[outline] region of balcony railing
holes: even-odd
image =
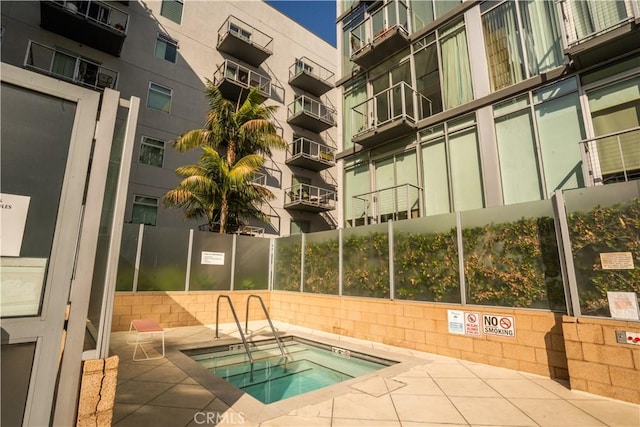
[[[353,196],[351,201],[352,225],[363,225],[386,222],[390,220],[398,220],[421,217],[420,207],[421,189],[415,185],[409,184],[401,185]]]
[[[106,87],[116,89],[119,73],[94,62],[68,52],[60,51],[54,48],[31,41],[29,42],[24,62],[25,68],[58,78],[63,79],[76,84],[98,90],[102,90]]]
[[[640,7],[637,0],[560,0],[559,4],[562,12],[564,33],[566,44],[569,48],[611,31],[640,17]]]
[[[302,57],[297,59],[289,69],[289,83],[315,95],[320,96],[330,90],[334,85],[334,73],[306,57]]]
[[[304,210],[315,212],[321,212],[335,209],[335,205],[337,200],[337,194],[335,191],[306,184],[297,184],[289,188],[285,189],[286,198],[284,208],[290,208]]]
[[[258,66],[272,54],[272,46],[273,38],[232,15],[231,14],[218,30],[218,39],[217,46],[218,50],[225,52],[253,66]]]
[[[600,136],[580,141],[580,145],[589,174],[593,179],[595,184],[619,182],[640,179],[640,126],[629,129]]]
[[[119,56],[128,31],[130,15],[115,7],[109,2],[95,1],[91,0],[80,1],[45,0],[40,2],[41,8],[41,26],[45,29],[64,36],[78,42],[106,52],[115,56]]]
[[[267,98],[271,96],[271,79],[256,72],[248,68],[229,60],[225,60],[217,69],[214,74],[214,83],[228,99],[235,99],[247,95],[249,89],[255,87],[259,88],[264,97]],[[227,81],[231,85],[224,85]]]
[[[288,107],[288,122],[295,125],[317,132],[321,132],[335,125],[335,119],[336,111],[320,102],[305,95],[298,95],[295,99]]]
[[[383,6],[371,12],[367,18],[350,32],[350,58],[357,64],[367,67],[388,56],[404,45],[409,43],[409,34],[411,33],[409,8],[403,0],[392,0]],[[379,51],[384,51],[377,55],[372,55],[372,48],[380,46]]]
[[[395,131],[404,131],[404,129],[398,129],[395,125],[414,127],[419,120],[432,115],[432,103],[428,98],[414,90],[406,82],[400,82],[357,105],[352,110],[352,133],[354,142],[362,143],[366,139],[370,137],[367,133],[375,133],[378,137],[387,139],[393,136],[389,134]]]
[[[290,144],[286,160],[286,164],[302,167],[309,170],[320,171],[335,165],[335,149],[326,145],[315,142],[303,137],[296,139]]]

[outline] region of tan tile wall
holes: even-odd
[[[112,331],[119,331],[128,330],[132,319],[152,319],[164,328],[190,326],[205,324],[215,324],[216,318],[216,302],[219,295],[223,294],[230,296],[240,322],[244,323],[247,297],[252,294],[260,295],[268,309],[270,295],[269,291],[235,291],[231,292],[159,292],[129,293],[116,293],[114,303]],[[219,323],[230,323],[234,322],[228,302],[221,298],[220,303],[220,308]],[[258,299],[252,299],[250,306],[249,320],[255,320],[265,319]]]
[[[640,403],[640,346],[627,344],[616,343],[615,331],[635,332],[640,333],[640,324],[636,322],[630,322],[606,319],[582,318],[563,316],[563,326],[570,378],[571,388],[630,402]]]
[[[543,311],[465,306],[466,311],[513,316],[515,320],[516,338],[491,336],[473,337],[448,333],[447,310],[460,310],[461,306],[407,301],[395,301],[308,294],[278,291],[236,291],[231,292],[159,292],[139,294],[116,293],[113,316],[113,331],[128,330],[131,319],[142,318],[153,319],[165,328],[215,323],[216,303],[219,294],[230,295],[240,321],[244,321],[247,296],[255,293],[262,297],[273,320],[358,338],[400,346],[561,379],[570,379],[572,388],[640,404],[640,347],[615,343],[615,330],[640,332],[639,323],[583,318],[579,319]],[[227,303],[221,300],[220,323],[232,323],[233,319]],[[258,301],[252,301],[250,319],[265,319]]]
[[[106,359],[102,359],[88,360],[83,363],[83,367],[77,421],[77,427],[106,427],[111,426],[116,388],[119,360],[118,356],[113,356]]]
[[[568,374],[562,329],[562,315],[542,311],[473,307],[466,307],[468,311],[514,316],[516,328],[516,338],[490,336],[474,337],[450,334],[448,330],[447,309],[460,310],[461,306],[405,301],[393,301],[282,292],[273,291],[270,298],[270,314],[273,319],[293,324],[358,338],[400,346],[492,365],[515,369],[555,378],[568,379]]]

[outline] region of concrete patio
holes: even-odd
[[[578,391],[571,391],[566,384],[542,376],[316,331],[279,322],[273,322],[280,335],[295,335],[395,360],[399,363],[376,372],[329,387],[267,405],[263,404],[213,375],[184,355],[179,349],[218,346],[240,341],[235,324],[220,325],[220,338],[214,340],[216,326],[197,326],[166,329],[166,358],[136,362],[132,361],[133,345],[127,344],[127,332],[114,332],[111,337],[111,352],[120,356],[120,363],[113,421],[115,427],[138,426],[186,426],[229,425],[252,426],[355,426],[380,427],[453,426],[640,426],[640,406]],[[266,321],[250,322],[251,339],[266,339],[271,337],[266,328]]]

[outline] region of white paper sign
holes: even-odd
[[[465,335],[478,336],[482,336],[482,330],[480,326],[481,318],[480,314],[476,312],[464,312]]]
[[[464,318],[463,311],[453,310],[447,310],[448,316],[448,329],[449,333],[456,334],[464,334]]]
[[[224,261],[225,255],[224,253],[216,252],[210,252],[202,251],[201,256],[201,264],[212,265],[224,265]]]
[[[1,273],[0,280],[0,317],[6,317],[38,315],[40,303],[45,277],[47,259],[43,258],[2,258],[0,266]]]
[[[21,248],[29,205],[31,197],[4,193],[0,193],[0,256],[19,256]]]
[[[615,319],[634,320],[640,320],[637,296],[635,292],[607,292],[608,299],[611,317]]]

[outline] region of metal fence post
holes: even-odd
[[[462,305],[466,305],[466,281],[464,273],[464,254],[463,239],[462,230],[461,213],[458,211],[455,212],[456,220],[457,241],[458,253],[458,258],[459,276],[461,303]]]
[[[390,300],[394,300],[395,296],[395,290],[394,257],[394,247],[393,224],[393,220],[388,220],[388,242],[389,268],[389,272]]]
[[[552,203],[554,215],[556,232],[557,244],[560,257],[560,263],[563,276],[564,289],[568,315],[577,317],[581,317],[581,310],[579,300],[579,295],[571,245],[571,239],[568,226],[567,215],[562,190],[556,190],[552,198]]]
[[[134,270],[134,274],[132,288],[132,292],[137,292],[138,279],[141,257],[141,253],[143,240],[144,230],[144,224],[141,223],[139,226],[138,237]]]

